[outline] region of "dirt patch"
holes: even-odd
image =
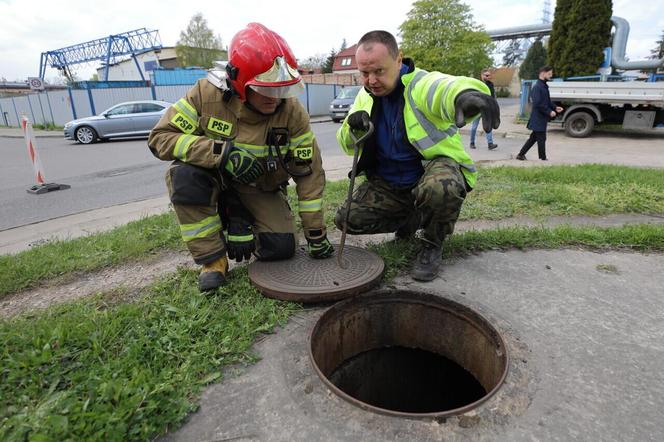
[[[75,300],[87,296],[103,292],[108,292],[121,288],[126,292],[136,292],[161,276],[173,271],[180,266],[194,266],[188,252],[167,252],[159,255],[154,255],[143,261],[129,263],[121,266],[105,268],[101,270],[84,274],[70,282],[62,284],[49,284],[9,295],[0,300],[0,317],[10,317],[26,311],[45,308],[54,304]]]

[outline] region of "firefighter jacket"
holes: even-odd
[[[156,157],[166,161],[180,161],[205,168],[223,170],[222,158],[226,158],[231,145],[227,140],[232,139],[233,148],[243,149],[254,155],[263,165],[266,173],[250,185],[240,184],[221,174],[222,188],[230,186],[242,193],[273,192],[283,188],[291,177],[295,181],[298,200],[298,210],[307,238],[308,230],[325,229],[322,207],[322,197],[325,184],[325,178],[320,152],[309,122],[309,116],[296,98],[284,99],[273,115],[263,115],[249,108],[238,97],[228,95],[205,79],[201,79],[178,101],[167,110],[150,134],[148,142],[149,148]],[[275,147],[268,146],[268,135],[274,127],[288,133],[278,155]],[[294,176],[309,172],[307,176]]]
[[[412,60],[404,58],[403,63],[409,65],[408,72],[402,75],[400,80],[404,86],[404,101],[403,116],[407,139],[411,146],[418,151],[425,161],[442,156],[451,158],[459,164],[469,187],[474,187],[476,182],[476,168],[471,158],[464,149],[461,137],[455,123],[455,98],[463,91],[471,89],[490,94],[489,88],[482,81],[467,77],[457,77],[436,72],[428,72],[414,67]],[[358,94],[348,114],[365,109],[374,122],[377,117],[373,97],[364,87]],[[371,136],[365,144],[358,163],[358,173],[363,170],[371,170],[372,162],[376,161],[374,149]],[[348,124],[346,119],[337,133],[337,140],[346,154],[353,155],[353,145]],[[465,122],[469,122],[477,116],[469,116]]]

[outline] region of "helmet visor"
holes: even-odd
[[[289,85],[279,86],[261,86],[252,84],[248,85],[251,89],[261,95],[273,98],[296,98],[304,91],[304,87],[302,81],[298,81],[297,83]]]

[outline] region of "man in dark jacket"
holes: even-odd
[[[533,87],[531,92],[532,102],[532,111],[527,126],[532,132],[520,151],[516,158],[519,160],[526,160],[525,154],[537,141],[538,147],[538,153],[540,160],[547,160],[545,147],[546,137],[546,130],[548,121],[563,111],[563,107],[555,107],[550,98],[547,82],[553,77],[553,68],[549,66],[544,66],[538,69],[538,79]]]

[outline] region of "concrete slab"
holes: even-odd
[[[664,423],[664,321],[664,255],[613,252],[601,253],[573,250],[492,252],[460,260],[447,261],[439,279],[427,284],[415,283],[405,278],[396,281],[391,287],[428,292],[457,301],[478,311],[496,327],[505,340],[511,358],[506,382],[497,394],[474,411],[442,421],[422,421],[398,419],[362,411],[332,394],[314,373],[307,354],[309,332],[325,307],[309,309],[297,315],[282,329],[260,341],[254,348],[263,360],[248,368],[231,370],[223,383],[210,386],[203,395],[200,408],[180,430],[162,439],[166,441],[257,440],[281,441],[490,440],[558,440],[659,441]]]

